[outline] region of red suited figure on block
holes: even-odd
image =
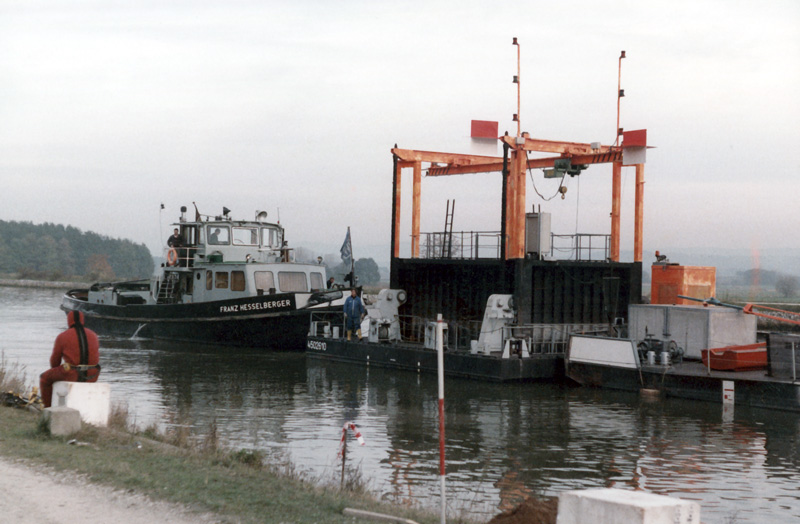
[[[68,329],[57,336],[50,359],[51,368],[40,375],[40,390],[44,407],[51,407],[53,383],[60,381],[81,382],[96,382],[100,373],[99,356],[99,343],[97,335],[91,330],[84,327],[84,316],[82,312],[71,311],[67,313]]]

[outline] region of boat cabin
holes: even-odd
[[[227,215],[187,221],[183,215],[180,222],[172,225],[180,231],[182,245],[165,248],[165,261],[160,272],[152,277],[149,283],[141,281],[92,285],[88,298],[90,302],[121,305],[197,303],[285,293],[311,293],[325,290],[326,268],[320,264],[295,262],[293,250],[288,247],[282,226],[264,221],[266,214],[262,212],[252,221],[231,220]]]

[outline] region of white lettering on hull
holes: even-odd
[[[292,302],[288,299],[278,300],[259,302],[247,304],[224,305],[220,307],[220,313],[229,313],[276,309],[290,307]]]
[[[308,340],[307,343],[307,348],[312,350],[321,351],[326,351],[327,347],[327,345],[325,342],[313,340]]]

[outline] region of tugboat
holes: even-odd
[[[188,220],[183,206],[179,222],[172,225],[179,231],[180,241],[165,249],[166,261],[159,271],[148,280],[96,283],[85,289],[70,289],[62,299],[61,310],[84,312],[87,326],[102,334],[286,350],[303,350],[312,311],[341,310],[344,299],[341,289],[326,289],[326,268],[321,264],[295,262],[293,250],[289,248],[282,225],[268,222],[266,211],[257,212],[254,220],[232,220],[226,207],[220,216],[204,216],[196,212],[194,221]]]

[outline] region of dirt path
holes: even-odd
[[[199,515],[191,513],[184,507],[174,504],[153,501],[143,496],[89,483],[83,479],[20,462],[16,462],[0,457],[0,521],[12,524],[73,524],[78,521],[84,524],[150,524],[160,522],[181,524],[220,523],[225,521],[210,515]]]

